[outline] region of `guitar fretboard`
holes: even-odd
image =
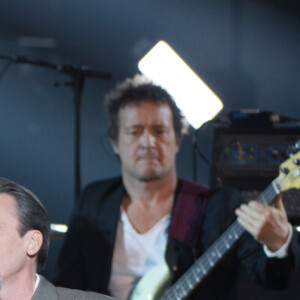
[[[236,220],[208,249],[185,273],[184,275],[177,280],[173,286],[166,290],[160,300],[184,300],[194,289],[210,272],[224,256],[232,247],[245,231],[245,230]],[[256,200],[264,204],[269,205],[280,192],[280,186],[278,183],[278,179],[275,179]]]

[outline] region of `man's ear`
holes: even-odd
[[[27,237],[27,245],[26,249],[28,256],[32,257],[36,255],[39,251],[43,243],[43,236],[41,232],[37,230],[31,230],[26,233]]]

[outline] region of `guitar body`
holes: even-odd
[[[156,300],[160,299],[165,290],[171,285],[171,272],[166,264],[161,264],[156,266],[152,269],[139,281],[131,295],[130,300]]]

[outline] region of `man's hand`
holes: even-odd
[[[238,222],[257,240],[263,244],[266,245],[269,250],[274,252],[280,249],[288,239],[289,231],[289,227],[288,222],[287,215],[282,202],[282,197],[278,196],[275,200],[275,207],[268,206],[263,204],[256,201],[251,201],[247,204],[242,204],[240,208],[236,209],[236,214],[238,217]]]

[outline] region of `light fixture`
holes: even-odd
[[[202,124],[214,118],[223,108],[223,103],[203,81],[180,57],[165,41],[160,41],[139,61],[138,66],[139,70],[147,77],[155,83],[163,87],[170,93],[190,124],[196,129],[200,128]]]
[[[50,224],[51,234],[51,239],[59,239],[64,237],[68,230],[68,226],[64,224],[60,224],[52,223]]]

